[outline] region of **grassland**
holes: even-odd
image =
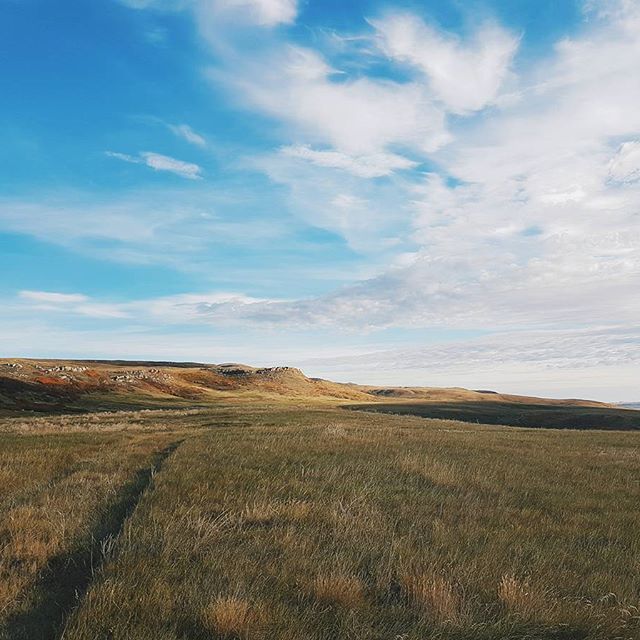
[[[75,605],[76,595],[90,580],[94,560],[134,503],[137,493],[147,483],[149,471],[162,460],[175,441],[175,436],[160,428],[151,431],[87,430],[64,419],[49,422],[37,421],[33,425],[17,420],[0,437],[0,638],[52,638],[63,621],[65,610]]]
[[[603,405],[588,406],[518,402],[493,401],[483,402],[465,400],[449,401],[429,401],[413,400],[409,402],[398,400],[392,402],[360,403],[351,407],[355,409],[402,415],[414,415],[427,418],[450,419],[485,424],[520,426],[530,428],[640,430],[640,411]]]
[[[0,639],[150,640],[226,638],[311,640],[348,639],[640,639],[640,516],[640,433],[525,429],[349,411],[310,403],[229,401],[205,409],[0,420]]]

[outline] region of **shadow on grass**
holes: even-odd
[[[413,415],[426,418],[447,419],[484,424],[503,425],[532,428],[625,430],[640,430],[640,411],[625,409],[530,404],[494,402],[453,402],[439,403],[412,401],[414,402],[402,402],[350,405],[346,405],[342,408],[355,410],[404,415]]]
[[[4,630],[6,637],[12,640],[56,640],[62,636],[67,618],[78,604],[88,589],[95,575],[100,569],[105,560],[104,547],[119,536],[126,520],[133,512],[156,472],[159,472],[163,464],[183,441],[178,441],[168,446],[157,455],[152,466],[138,471],[130,482],[126,484],[115,502],[111,504],[92,532],[91,538],[68,553],[53,558],[44,570],[35,588],[34,604],[28,611],[22,612],[9,619]]]

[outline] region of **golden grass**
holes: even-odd
[[[49,416],[25,418],[19,417],[0,419],[0,432],[9,433],[36,434],[48,435],[68,432],[79,433],[90,431],[146,431],[155,432],[171,430],[175,429],[177,421],[182,422],[182,429],[202,415],[203,409],[143,409],[131,411],[105,411],[97,413],[53,415]]]
[[[255,616],[248,601],[237,596],[219,596],[203,609],[202,616],[203,625],[206,629],[224,638],[243,638],[248,637],[250,629],[255,620]]]
[[[240,517],[240,521],[242,524],[255,525],[264,525],[272,523],[278,514],[277,505],[265,502],[255,503],[246,507]]]
[[[292,499],[283,505],[282,512],[287,519],[294,521],[302,520],[308,517],[312,511],[312,504],[308,501]]]
[[[545,604],[543,594],[538,593],[531,585],[528,579],[521,580],[510,574],[502,575],[498,588],[498,595],[499,599],[509,613],[525,618],[533,617],[541,612]]]
[[[365,601],[365,590],[362,582],[358,576],[339,573],[333,573],[329,574],[320,574],[313,579],[309,586],[309,591],[316,601],[324,605],[343,607],[347,609],[356,609],[362,606]]]
[[[461,597],[456,591],[451,581],[440,575],[425,573],[412,573],[403,576],[402,583],[410,602],[418,607],[437,624],[458,624],[464,621],[463,603]]]
[[[107,418],[103,430],[98,419],[37,435],[29,431],[0,436],[0,465],[14,488],[0,487],[0,548],[13,549],[0,564],[0,594],[0,607],[28,612],[36,597],[28,595],[51,556],[84,544],[96,519],[149,452],[154,437],[185,440],[154,478],[121,532],[97,551],[105,565],[95,573],[86,595],[68,617],[64,640],[180,640],[187,637],[292,640],[390,638],[455,640],[534,639],[633,640],[640,636],[640,574],[637,566],[640,457],[640,434],[525,430],[349,412],[328,408],[237,403],[191,414],[131,418],[144,422],[135,428],[108,430],[123,418]],[[0,640],[16,640],[3,626],[0,613]],[[46,470],[38,471],[35,446]]]
[[[124,440],[101,436],[57,436],[41,451],[42,436],[25,435],[6,441],[10,449],[4,449],[0,438],[0,459],[14,460],[12,483],[3,487],[4,499],[0,504],[0,638],[3,638],[3,625],[9,618],[29,609],[40,596],[39,579],[52,560],[90,543],[95,528],[108,510],[111,503],[140,466],[149,465],[153,457],[167,442],[161,437],[143,435]],[[40,466],[35,462],[33,452],[39,452]],[[39,466],[48,472],[44,477],[39,471]]]

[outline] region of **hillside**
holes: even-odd
[[[418,401],[424,403],[438,403],[442,402],[465,403],[502,403],[525,404],[539,404],[557,406],[608,407],[612,406],[605,403],[582,399],[554,399],[501,393],[488,390],[471,390],[457,387],[449,388],[413,387],[386,387],[358,386],[357,388],[382,400],[389,400]]]
[[[0,361],[0,409],[9,410],[47,411],[122,406],[177,406],[206,404],[233,394],[319,398],[354,400],[371,399],[368,395],[354,387],[306,377],[300,370],[290,367],[257,368],[238,364],[211,365],[194,363],[46,360],[12,359]]]
[[[588,400],[567,399],[561,400],[503,394],[492,391],[456,388],[404,387],[381,387],[339,383],[305,376],[301,370],[291,367],[254,367],[233,363],[218,364],[127,361],[0,359],[0,411],[4,416],[29,412],[45,413],[127,409],[205,407],[217,402],[244,398],[265,399],[289,399],[299,402],[339,403],[351,408],[498,424],[568,428],[609,428],[640,429],[640,412]]]

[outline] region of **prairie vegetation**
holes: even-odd
[[[587,429],[640,430],[640,411],[629,408],[621,408],[595,403],[588,407],[587,403],[563,404],[558,401],[546,401],[532,398],[528,401],[508,402],[500,400],[492,400],[481,402],[474,400],[434,400],[426,401],[414,400],[407,402],[399,401],[370,404],[366,403],[351,406],[355,409],[402,415],[413,415],[429,418],[462,420],[475,423],[518,426],[532,428]]]
[[[109,544],[108,536],[117,529],[139,487],[145,483],[144,471],[155,463],[170,440],[163,434],[144,434],[122,437],[82,433],[70,436],[65,434],[33,435],[5,435],[0,438],[0,638],[48,638],[61,622],[65,607],[72,607],[78,591],[89,581],[93,554],[100,552],[101,545]]]
[[[302,639],[517,639],[532,638],[631,639],[640,637],[640,538],[637,506],[640,495],[640,454],[638,434],[631,432],[532,430],[309,407],[302,409],[286,404],[232,403],[202,411],[152,412],[34,420],[38,428],[26,429],[27,420],[0,421],[0,497],[2,501],[0,638],[134,639],[138,640],[191,638]]]

